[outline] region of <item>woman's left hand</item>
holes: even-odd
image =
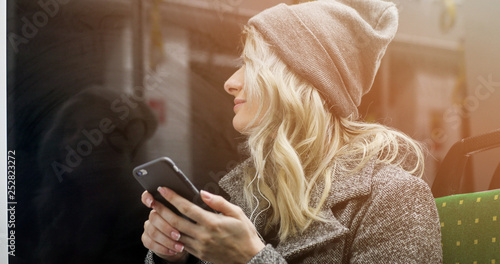
[[[201,191],[201,196],[204,202],[210,207],[221,214],[210,212],[203,209],[180,196],[173,191],[162,186],[159,190],[162,196],[182,213],[197,223],[193,223],[177,215],[170,210],[159,203],[155,203],[153,207],[159,214],[163,218],[182,234],[178,242],[183,243],[187,251],[200,259],[214,263],[246,263],[261,250],[266,246],[260,239],[254,226],[244,213],[241,208],[229,202],[220,196],[209,193],[205,191]]]

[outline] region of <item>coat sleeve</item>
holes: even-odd
[[[164,261],[161,259],[156,255],[155,255],[153,251],[149,250],[146,256],[145,260],[145,264],[163,264],[168,262]]]
[[[442,263],[441,237],[439,219],[434,199],[427,184],[422,180],[397,169],[391,168],[381,170],[376,173],[372,190],[372,194],[367,202],[368,207],[355,235],[352,244],[350,258],[350,263]]]
[[[267,264],[271,263],[276,264],[287,264],[286,260],[269,244],[250,260],[247,264]],[[158,257],[150,250],[148,251],[145,261],[145,264],[158,264],[167,263],[169,262],[164,262]],[[193,257],[190,257],[187,263],[190,264],[198,263],[197,259]]]
[[[145,264],[167,264],[172,263],[164,260],[163,260],[156,255],[155,255],[153,251],[149,250],[146,256],[145,260]],[[199,263],[199,259],[191,255],[189,255],[189,257],[186,263],[187,264],[195,264]]]
[[[256,255],[246,264],[267,264],[271,263],[276,264],[285,264],[287,263],[285,259],[271,246],[273,245],[268,244]]]

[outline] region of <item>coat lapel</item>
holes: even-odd
[[[337,204],[368,195],[371,191],[371,182],[375,163],[372,159],[362,170],[354,174],[350,174],[343,172],[335,171],[332,179],[332,183],[330,193],[321,210],[322,215],[331,221],[327,222],[313,222],[309,228],[299,235],[287,238],[285,241],[280,241],[276,249],[284,258],[291,258],[298,255],[343,236],[349,232],[349,229],[340,223],[333,214],[332,208]],[[252,163],[248,158],[220,180],[219,185],[231,196],[231,203],[239,205],[248,217],[251,213],[251,208],[248,208],[244,199],[243,190],[244,187],[243,170]],[[313,205],[318,202],[323,187],[320,183],[313,194],[311,203]],[[255,223],[256,229],[260,231],[264,229],[264,217],[259,217]]]
[[[334,205],[351,200],[357,198],[369,195],[371,191],[373,173],[376,163],[375,159],[372,159],[359,171],[355,174],[337,171],[334,174],[332,178],[332,187],[330,191],[330,195],[323,206],[329,209],[332,208]]]
[[[334,217],[331,210],[327,210],[323,215],[332,221],[328,222],[315,222],[305,231],[302,234],[287,238],[285,241],[280,241],[276,248],[276,249],[284,258],[289,259],[301,254],[306,253],[322,245],[326,245],[331,241],[339,238],[347,234],[350,231]]]

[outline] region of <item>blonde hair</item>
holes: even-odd
[[[245,86],[247,99],[250,103],[254,100],[262,102],[255,119],[250,123],[245,131],[247,137],[247,146],[254,166],[245,173],[246,188],[244,192],[249,206],[262,211],[267,206],[270,210],[266,220],[265,232],[279,224],[278,236],[282,240],[305,230],[314,221],[329,221],[320,215],[320,210],[330,192],[332,179],[336,172],[354,173],[360,170],[374,157],[380,162],[401,167],[414,175],[421,176],[423,172],[423,153],[418,143],[402,133],[379,124],[366,123],[347,118],[340,118],[329,112],[324,100],[313,86],[291,71],[278,57],[255,29],[247,26],[244,31],[244,49],[242,55],[245,66]],[[311,204],[313,192],[318,187],[323,187],[322,194],[315,206]],[[254,200],[260,194],[270,203],[258,206]],[[254,181],[258,174],[259,180]]]

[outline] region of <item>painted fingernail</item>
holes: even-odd
[[[201,190],[200,194],[202,195],[205,200],[210,200],[212,198],[212,194],[206,191],[202,190]]]
[[[146,201],[148,207],[151,208],[151,206],[153,202],[153,200],[149,198],[147,198]]]
[[[176,250],[176,251],[180,253],[183,252],[184,248],[184,245],[178,243],[174,245],[174,247]]]
[[[176,231],[172,231],[171,233],[171,237],[175,240],[177,241],[179,240],[181,235],[180,234],[180,233]]]

